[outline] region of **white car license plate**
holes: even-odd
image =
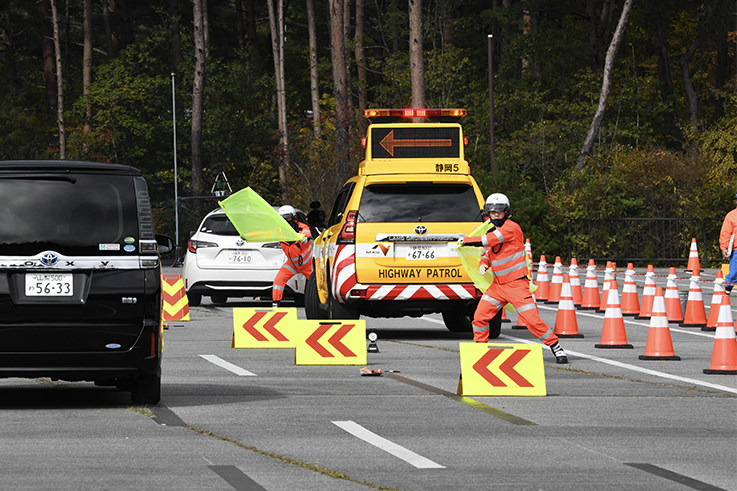
[[[436,260],[437,256],[435,247],[432,245],[417,245],[411,244],[407,246],[405,257],[406,260]]]
[[[247,251],[233,251],[229,257],[228,261],[232,263],[245,264],[251,264],[253,261],[253,257],[251,252]]]
[[[27,273],[25,280],[25,290],[26,296],[73,296],[73,274],[69,273]]]

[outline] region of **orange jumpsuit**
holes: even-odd
[[[518,224],[508,218],[502,226],[493,228],[485,235],[480,237],[466,237],[463,242],[467,245],[481,245],[485,247],[480,263],[489,267],[494,275],[494,280],[480,300],[472,322],[475,342],[487,342],[489,338],[489,322],[507,303],[511,303],[526,324],[529,331],[549,347],[559,340],[554,331],[540,318],[534,297],[530,291],[528,266],[526,260],[523,234]]]
[[[285,286],[290,279],[297,274],[302,274],[308,279],[312,272],[312,248],[313,250],[312,235],[309,226],[300,222],[296,222],[299,230],[297,232],[307,236],[309,240],[304,244],[298,241],[292,242],[281,242],[280,245],[286,255],[287,259],[280,269],[275,278],[272,288],[272,298],[274,302],[278,302],[282,300]]]
[[[720,234],[720,249],[729,251],[730,243],[733,239],[732,238],[737,236],[737,209],[734,209],[727,214],[724,219]],[[730,256],[729,272],[725,278],[725,283],[729,284],[733,284],[737,282],[737,243],[732,243],[733,249]]]

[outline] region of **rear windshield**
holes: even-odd
[[[239,236],[239,234],[232,223],[226,215],[214,215],[205,219],[199,231],[211,234],[226,236]]]
[[[0,255],[30,256],[49,250],[68,255],[121,255],[127,245],[138,247],[138,222],[133,180],[130,176],[93,175],[64,173],[65,174],[0,174]]]
[[[367,186],[363,192],[359,207],[359,221],[370,222],[468,222],[481,221],[480,207],[472,186],[463,184],[423,183],[410,183],[397,184],[379,184]]]

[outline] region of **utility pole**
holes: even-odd
[[[494,113],[493,90],[493,54],[494,46],[492,34],[488,34],[488,62],[489,84],[489,102],[490,124],[490,154],[491,172],[496,173],[494,149],[495,145],[494,132]]]

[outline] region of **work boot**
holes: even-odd
[[[277,309],[275,308],[279,308],[279,302],[276,302],[276,301],[272,303],[272,308]]]
[[[554,345],[550,346],[551,350],[555,356],[557,364],[567,364],[568,360],[567,355],[564,349],[560,346],[557,341]]]

